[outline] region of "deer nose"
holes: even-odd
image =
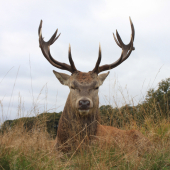
[[[90,101],[88,100],[80,100],[79,103],[79,107],[85,109],[90,106]]]

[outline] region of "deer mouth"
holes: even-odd
[[[90,108],[79,108],[78,110],[81,112],[85,112],[90,110]]]
[[[83,111],[84,110],[85,111],[90,109],[90,106],[80,106],[78,109],[78,110]]]
[[[89,104],[88,106],[81,106],[78,108],[79,112],[84,112],[88,113],[90,109],[90,108]]]
[[[88,106],[82,106],[78,108],[80,115],[87,115],[89,113],[90,107]]]
[[[87,115],[88,114],[90,109],[78,109],[81,116],[82,115]]]

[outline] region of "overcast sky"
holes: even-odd
[[[170,76],[170,9],[170,1],[146,0],[118,0],[100,0],[96,1],[88,0],[84,1],[72,0],[29,0],[1,1],[0,8],[0,111],[0,120],[13,119],[19,116],[32,116],[43,111],[56,112],[62,111],[69,92],[68,87],[61,85],[54,75],[52,71],[53,70],[70,74],[69,72],[57,69],[51,65],[43,56],[38,43],[38,28],[41,18],[43,21],[42,33],[45,40],[49,40],[57,28],[61,34],[58,40],[51,46],[51,53],[54,58],[61,62],[68,63],[68,51],[69,43],[71,44],[72,54],[77,69],[82,71],[87,72],[93,69],[98,56],[99,41],[100,42],[102,51],[102,58],[101,65],[112,63],[120,57],[121,50],[114,41],[112,33],[118,31],[124,43],[129,43],[131,31],[130,27],[129,16],[131,17],[135,28],[135,37],[134,44],[135,50],[126,61],[111,71],[104,83],[100,88],[99,92],[100,100],[100,105],[109,104],[121,106],[125,104],[130,104],[135,105],[144,100],[146,93],[149,88],[157,88],[158,82]]]

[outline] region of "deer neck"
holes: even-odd
[[[70,94],[69,94],[62,114],[59,123],[57,135],[62,144],[63,143],[74,136],[76,136],[79,132],[79,137],[77,138],[81,139],[85,137],[86,135],[90,137],[92,135],[96,135],[97,130],[97,126],[99,119],[99,111],[98,106],[99,108],[99,104],[98,100],[97,103],[94,108],[90,111],[89,110],[89,115],[83,116],[81,116],[77,110],[72,107]]]

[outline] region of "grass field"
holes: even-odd
[[[141,154],[138,154],[137,150],[125,150],[120,147],[116,147],[111,144],[100,147],[96,144],[90,145],[85,148],[78,146],[76,150],[66,154],[56,151],[55,146],[55,140],[51,139],[48,133],[46,132],[45,127],[43,128],[41,123],[41,130],[38,128],[30,132],[26,131],[22,124],[22,123],[14,128],[0,135],[0,169],[6,169],[4,170],[13,169],[35,169],[39,170],[52,169],[85,169],[83,170],[92,169],[108,169],[133,170],[137,169],[146,170],[146,169],[151,170],[170,169],[170,126],[169,122],[165,119],[155,123],[150,119],[148,117],[142,127],[135,127],[140,131],[151,141],[152,145],[149,149]],[[126,128],[128,131],[128,127],[123,127]]]

